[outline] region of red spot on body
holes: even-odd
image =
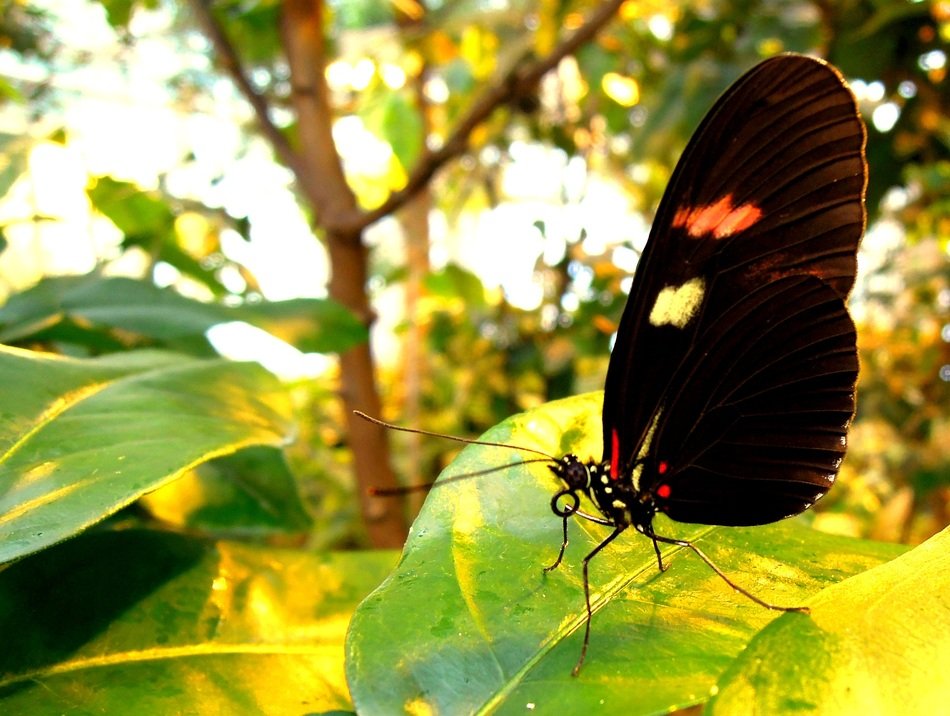
[[[619,477],[619,450],[620,446],[619,441],[619,436],[616,429],[612,429],[611,434],[611,449],[610,472],[610,478],[616,481]]]
[[[666,461],[661,461],[658,465],[658,474],[663,475],[668,471],[669,466]]]
[[[745,203],[735,207],[731,193],[712,204],[696,206],[680,206],[673,217],[673,228],[685,228],[690,237],[699,238],[710,234],[717,239],[722,239],[750,228],[763,216],[762,210],[753,203]]]
[[[664,499],[669,498],[671,494],[671,487],[667,484],[662,484],[658,486],[656,492],[657,496]]]

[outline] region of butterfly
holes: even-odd
[[[549,466],[564,485],[551,504],[565,522],[565,540],[552,570],[564,555],[567,519],[576,514],[614,529],[583,559],[587,622],[577,673],[589,644],[591,615],[587,564],[630,526],[652,539],[660,570],[664,569],[658,542],[691,548],[731,586],[762,605],[779,610],[734,584],[691,543],[656,534],[652,523],[657,512],[679,522],[732,526],[762,525],[798,514],[810,507],[831,489],[847,448],[847,433],[854,411],[858,363],[855,328],[845,304],[855,279],[857,249],[866,224],[866,131],[853,96],[839,72],[824,61],[790,53],[763,61],[736,81],[709,111],[684,150],[664,195],[637,268],[609,362],[603,405],[603,459],[584,462],[570,453]],[[578,510],[582,493],[595,504],[602,516],[587,515]]]
[[[564,557],[570,517],[580,517],[612,529],[582,560],[586,616],[584,640],[574,675],[585,661],[591,630],[589,564],[595,556],[630,528],[651,539],[660,571],[665,570],[659,543],[688,547],[734,589],[766,608],[790,611],[805,608],[771,605],[733,582],[694,543],[657,534],[652,523],[658,513],[680,522],[728,526],[762,525],[796,515],[812,506],[831,489],[846,451],[848,430],[854,411],[858,364],[855,327],[845,304],[855,280],[857,249],[866,224],[866,131],[853,96],[837,69],[823,61],[795,53],[766,59],[738,79],[713,106],[688,143],[670,180],[637,267],[609,361],[604,394],[602,459],[583,461],[573,453],[557,458],[540,453],[563,486],[550,501],[554,513],[564,521],[559,556],[545,571],[555,570]],[[582,495],[595,505],[600,515],[580,510]],[[464,442],[492,445],[483,441],[452,438]]]

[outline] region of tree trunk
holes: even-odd
[[[425,428],[421,423],[421,403],[423,392],[423,380],[428,371],[426,344],[427,340],[427,323],[420,318],[420,304],[424,294],[424,283],[430,269],[429,258],[429,216],[432,205],[432,196],[427,186],[404,206],[398,216],[405,233],[407,272],[404,303],[408,327],[403,338],[403,370],[405,405],[404,413],[407,426],[415,428]],[[426,481],[431,478],[419,470],[423,465],[422,435],[410,434],[407,441],[407,452],[414,474],[410,477]],[[416,513],[420,508],[425,494],[416,492],[409,495],[411,512]]]
[[[428,336],[428,317],[420,317],[420,306],[424,297],[424,283],[430,272],[429,252],[430,246],[430,214],[433,208],[433,193],[428,183],[398,212],[397,217],[402,226],[405,238],[407,274],[405,284],[405,315],[409,326],[402,340],[403,354],[402,370],[405,400],[404,413],[407,426],[422,429],[422,398],[424,390],[424,378],[429,372],[428,353],[426,347]],[[432,129],[431,107],[424,90],[429,73],[424,62],[418,74],[411,80],[416,109],[421,119],[420,146],[425,146]],[[409,434],[406,449],[408,460],[413,472],[410,478],[423,481],[432,479],[428,470],[424,470],[423,436],[419,434]],[[400,15],[398,19],[401,29],[410,31],[425,18],[425,8],[420,2],[410,6],[416,10],[411,16]],[[412,514],[419,513],[426,493],[414,492],[409,495],[409,507]]]
[[[297,176],[300,187],[314,209],[317,225],[336,227],[336,217],[358,213],[356,200],[345,179],[340,158],[332,138],[332,109],[324,73],[326,58],[324,27],[324,5],[322,0],[285,0],[281,26],[283,42],[290,69],[293,100],[298,120],[301,166]],[[340,355],[342,396],[362,513],[371,543],[377,547],[400,547],[405,540],[407,529],[400,501],[371,497],[370,488],[392,488],[397,484],[390,462],[385,431],[380,427],[357,418],[352,411],[357,408],[371,415],[381,415],[381,403],[375,381],[374,363],[369,344],[363,344]],[[331,274],[328,294],[352,311],[370,327],[373,317],[365,289],[368,274],[367,255],[360,230],[344,231],[331,229],[326,232]]]

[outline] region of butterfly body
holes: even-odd
[[[604,524],[627,527],[634,526],[640,531],[652,524],[652,520],[656,512],[655,496],[649,491],[640,490],[635,478],[623,479],[611,476],[611,466],[609,462],[600,463],[593,460],[583,464],[575,454],[567,454],[549,468],[564,482],[569,492],[583,492],[604,516]]]

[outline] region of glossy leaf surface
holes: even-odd
[[[341,305],[328,299],[300,299],[229,306],[190,299],[170,289],[162,289],[148,282],[121,277],[91,275],[48,277],[24,292],[14,295],[0,309],[0,342],[10,343],[28,340],[46,340],[82,343],[103,351],[102,340],[94,331],[114,330],[167,345],[190,347],[196,343],[207,345],[204,334],[211,326],[232,321],[244,321],[261,328],[306,352],[324,352],[343,351],[365,340],[367,335],[365,327]]]
[[[621,536],[590,563],[592,599],[595,611],[588,659],[578,679],[569,676],[579,652],[584,620],[581,560],[610,530],[576,519],[570,526],[571,541],[563,565],[545,576],[541,569],[555,560],[561,529],[548,504],[558,487],[544,464],[519,467],[447,484],[432,491],[414,527],[398,569],[357,609],[347,641],[347,674],[355,704],[362,712],[522,713],[531,708],[573,712],[656,713],[704,702],[721,674],[749,642],[776,615],[734,593],[692,554],[666,549],[670,570],[659,574],[650,541],[632,532]],[[711,528],[656,520],[658,534],[693,539],[728,574],[762,598],[781,604],[803,604],[824,586],[860,572],[899,553],[901,548],[828,536],[789,522],[756,528]],[[551,403],[501,424],[485,437],[559,454],[572,450],[583,458],[600,450],[600,393]],[[471,473],[520,460],[519,454],[500,448],[468,447],[443,475]]]
[[[280,448],[252,447],[207,462],[161,488],[144,496],[138,504],[166,524],[195,529],[218,536],[262,536],[274,533],[301,533],[312,527],[312,520],[303,501],[297,479],[291,471]]]
[[[715,714],[741,714],[801,712],[827,714],[883,713],[934,714],[945,711],[950,689],[950,528],[897,559],[825,589],[811,601],[811,619],[795,614],[783,616],[760,633],[722,679],[711,712]]]
[[[291,433],[289,400],[277,380],[257,365],[188,359],[174,354],[139,352],[83,361],[0,347],[0,414],[0,562],[18,558],[68,538],[206,460],[252,445],[281,445]]]
[[[0,711],[7,716],[68,713],[153,714],[215,713],[226,714],[303,714],[350,708],[342,667],[343,635],[355,603],[382,579],[396,559],[392,552],[319,555],[225,543],[212,544],[166,533],[134,530],[84,535],[13,565],[0,574],[0,626],[5,638],[0,655]]]

